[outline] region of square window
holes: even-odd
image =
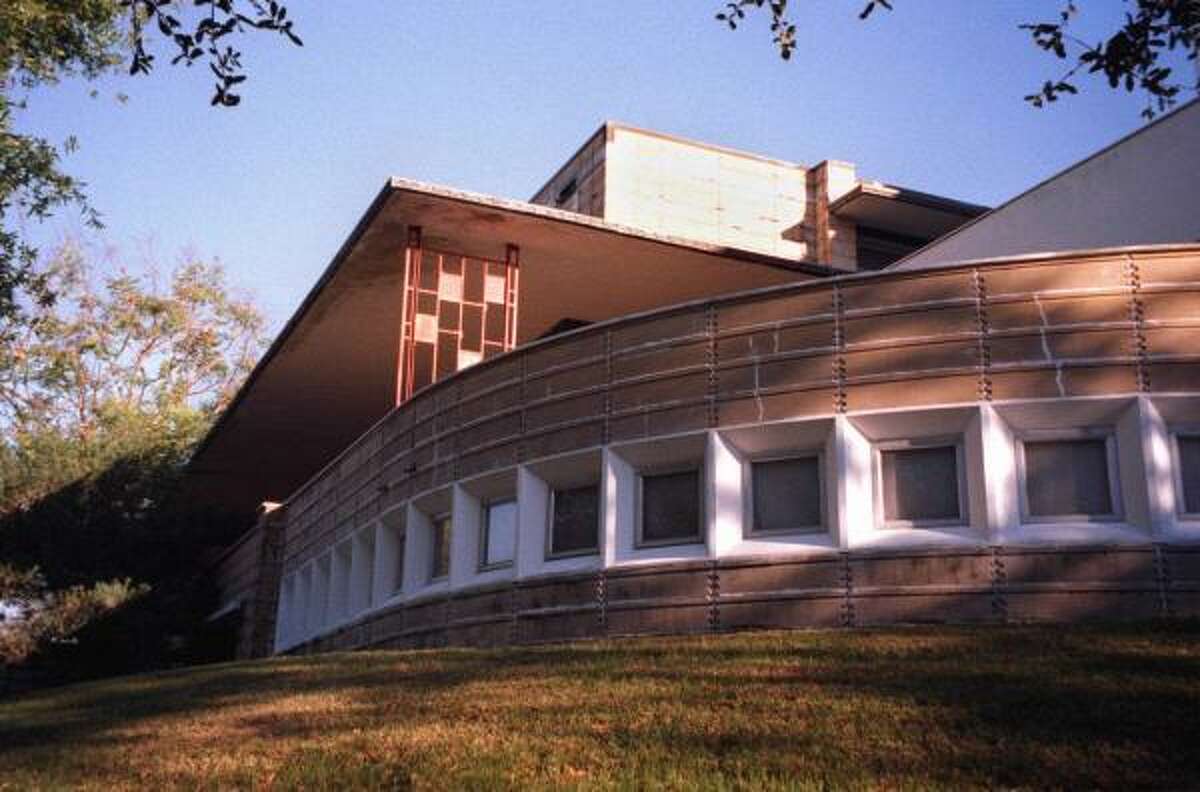
[[[548,553],[549,557],[596,553],[599,548],[599,486],[594,484],[580,487],[553,490],[552,494],[551,519]]]
[[[644,475],[640,476],[640,508],[639,539],[641,544],[670,544],[697,541],[701,538],[701,480],[699,470],[694,469],[680,472]]]
[[[481,568],[490,568],[511,565],[514,555],[517,518],[517,504],[515,500],[507,500],[487,504],[484,508],[481,543]]]
[[[1022,444],[1026,515],[1033,518],[1064,518],[1115,517],[1115,511],[1110,476],[1109,444],[1105,438],[1068,439],[1027,441]]]
[[[1200,435],[1176,435],[1178,471],[1180,487],[1180,499],[1182,503],[1182,510],[1186,515],[1200,515]]]
[[[879,453],[879,464],[884,522],[904,524],[937,523],[952,523],[964,520],[960,494],[958,449],[955,444],[912,448],[884,448]]]
[[[452,526],[452,521],[450,515],[443,515],[432,520],[432,527],[431,580],[437,580],[445,577],[449,574],[450,560],[450,545]]]
[[[822,519],[820,460],[817,455],[786,459],[751,462],[752,533],[773,533],[791,531],[818,532],[823,530]]]

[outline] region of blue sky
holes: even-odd
[[[982,203],[995,204],[1140,126],[1141,100],[1086,79],[1082,95],[1037,112],[1020,99],[1063,66],[1034,48],[1017,23],[1054,16],[1061,2],[896,0],[894,12],[879,11],[864,23],[857,19],[860,0],[797,0],[794,14],[799,25],[797,52],[789,63],[778,59],[761,13],[732,33],[713,20],[718,0],[446,2],[431,3],[291,0],[289,8],[305,47],[257,34],[241,42],[248,73],[240,108],[211,109],[208,70],[161,67],[149,78],[112,77],[95,86],[70,82],[37,92],[19,126],[59,142],[74,133],[81,147],[66,159],[67,170],[83,178],[108,227],[99,241],[136,267],[149,256],[168,266],[185,250],[224,262],[234,283],[253,292],[276,328],[289,316],[388,176],[398,175],[521,199],[528,198],[603,120],[612,119],[803,163],[829,158],[856,162],[861,176]],[[1116,2],[1087,6],[1077,29],[1089,39],[1123,9]],[[35,231],[45,241],[79,230],[79,221],[66,215]],[[123,105],[112,98],[120,90],[131,98]]]

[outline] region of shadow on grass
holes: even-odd
[[[480,717],[477,685],[498,685],[491,712],[513,741],[549,739],[591,743],[633,767],[650,760],[704,768],[731,778],[779,779],[820,770],[839,783],[920,778],[934,785],[1131,786],[1192,786],[1200,776],[1200,759],[1190,736],[1200,729],[1200,624],[1192,622],[1076,627],[901,628],[842,632],[748,633],[700,638],[641,639],[526,648],[334,654],[215,666],[120,679],[29,695],[0,706],[0,754],[49,745],[102,745],[142,720],[314,693],[339,696],[354,706],[318,719],[289,717],[286,711],[240,717],[237,728],[270,740],[350,734],[364,724],[404,727],[430,718],[458,725]],[[369,761],[337,751],[297,754],[276,780],[286,788],[334,788],[339,778],[358,788],[401,787],[413,779],[403,760]],[[564,690],[552,704],[519,695],[538,686]]]

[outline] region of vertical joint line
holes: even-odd
[[[509,587],[509,594],[510,600],[509,607],[510,611],[509,632],[509,638],[510,644],[516,644],[519,640],[520,636],[519,625],[519,597],[517,584],[514,580]]]
[[[1140,269],[1135,258],[1130,254],[1125,255],[1125,273],[1130,295],[1130,316],[1133,332],[1134,353],[1136,360],[1136,379],[1139,392],[1148,392],[1150,388],[1148,365],[1148,346],[1145,330],[1145,311],[1141,293],[1141,284]]]
[[[834,412],[844,414],[847,410],[847,396],[846,389],[847,367],[845,352],[844,301],[840,285],[835,283],[832,289],[832,297],[834,317],[833,328],[833,341],[835,352],[832,373],[835,387],[834,404]]]
[[[442,420],[446,423],[450,441],[449,443],[451,458],[450,465],[452,473],[452,482],[457,482],[461,477],[459,461],[459,450],[460,433],[457,429],[459,421],[454,421],[455,430],[449,430],[450,421],[448,415]],[[454,395],[454,407],[446,409],[444,413],[448,414],[462,402],[462,387],[460,382],[456,382],[453,387]]]
[[[595,592],[598,608],[598,624],[601,631],[606,633],[608,628],[607,613],[607,579],[606,570],[602,568],[597,573],[595,588]]]
[[[521,353],[519,367],[519,397],[520,401],[518,439],[516,446],[516,461],[520,463],[525,461],[526,455],[527,409],[527,353]]]
[[[613,406],[612,392],[613,374],[613,342],[611,329],[606,329],[604,336],[605,378],[605,383],[603,407],[602,444],[607,445],[611,440],[611,417]]]
[[[847,628],[856,626],[856,617],[854,601],[853,576],[849,553],[840,553],[842,564],[843,598],[841,618],[842,626]]]
[[[1153,546],[1155,575],[1158,591],[1160,616],[1164,618],[1173,618],[1175,614],[1171,597],[1171,580],[1169,564],[1163,545],[1155,542]]]
[[[716,560],[711,560],[709,564],[706,587],[706,598],[708,605],[708,626],[710,631],[716,631],[720,629],[720,616],[719,612],[720,590],[719,572]]]
[[[989,548],[990,554],[990,575],[991,603],[993,615],[1000,621],[1007,621],[1008,613],[1007,602],[1004,595],[1004,591],[1007,580],[1006,571],[1001,547],[993,545]]]
[[[706,307],[705,327],[707,338],[707,352],[706,356],[707,372],[706,394],[707,424],[710,428],[718,426],[717,387],[717,350],[718,316],[715,304],[709,303]]]
[[[977,339],[977,352],[979,369],[978,398],[982,401],[991,401],[993,397],[991,377],[991,358],[989,338],[990,326],[987,310],[987,300],[986,283],[982,272],[976,267],[972,272],[972,278],[975,302]]]

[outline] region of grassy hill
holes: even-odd
[[[492,650],[377,651],[228,664],[117,679],[38,693],[0,703],[0,788],[403,788],[658,787],[685,788],[996,787],[1194,787],[1200,785],[1200,623],[1100,627],[900,628],[855,631],[776,632],[681,638],[655,638]]]

